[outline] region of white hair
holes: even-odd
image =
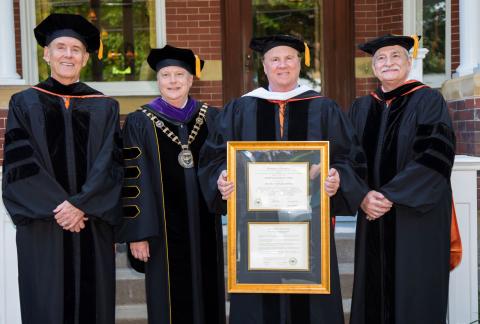
[[[401,46],[400,46],[402,50],[402,51],[405,55],[405,56],[409,62],[411,62],[413,58],[410,52],[405,48]],[[376,57],[378,51],[376,52],[375,53],[372,58],[372,64],[375,64],[376,59],[377,55]]]

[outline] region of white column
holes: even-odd
[[[2,44],[2,53],[0,61],[0,85],[10,85],[23,84],[25,83],[16,72],[16,55],[15,38],[14,21],[13,0],[2,0],[0,3],[0,20],[1,24],[0,33],[0,44]]]
[[[429,50],[425,48],[419,48],[418,51],[417,56],[413,61],[413,65],[409,75],[409,79],[417,80],[418,81],[423,81],[423,61]]]
[[[459,4],[460,36],[460,65],[456,71],[460,77],[461,76],[472,74],[480,62],[480,41],[479,37],[480,33],[480,24],[479,20],[480,10],[480,0],[460,0]]]
[[[16,233],[15,228],[2,202],[0,202],[0,324],[20,324],[21,320],[19,296],[18,283],[18,275],[16,243],[15,237]],[[0,181],[2,176],[0,172]]]
[[[478,319],[478,270],[477,247],[477,172],[480,168],[480,158],[468,156],[456,156],[451,181],[463,251],[462,258],[460,265],[450,273],[448,320],[448,324],[459,324],[472,323]]]

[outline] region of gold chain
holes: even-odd
[[[165,126],[164,122],[148,110],[144,108],[139,109],[149,117],[158,129],[159,128],[165,134],[175,143],[182,147],[182,149],[188,149],[189,145],[194,141],[200,129],[202,124],[204,123],[205,117],[208,107],[207,103],[203,103],[203,104],[196,119],[196,122],[191,131],[189,135],[188,142],[186,145],[181,143],[177,135],[176,135],[166,126]]]

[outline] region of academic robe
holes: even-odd
[[[351,317],[351,324],[402,323],[445,323],[448,297],[450,234],[452,194],[450,183],[450,174],[454,159],[455,139],[446,104],[440,93],[416,81],[411,81],[386,94],[378,89],[370,95],[359,98],[353,103],[349,115],[367,156],[368,173],[363,192],[377,190],[393,203],[392,209],[378,220],[368,222],[363,211],[359,210],[356,235],[354,284]]]
[[[16,226],[20,298],[22,320],[23,324],[114,323],[115,283],[115,271],[113,225],[120,219],[121,211],[119,202],[123,172],[122,166],[118,108],[117,102],[80,82],[65,86],[50,78],[36,86],[13,95],[10,101],[6,131],[2,186],[4,204]],[[78,233],[63,230],[55,221],[53,210],[65,200],[84,212],[87,219],[85,228]]]
[[[184,323],[201,324],[225,323],[225,303],[222,244],[222,232],[220,216],[209,212],[200,190],[197,174],[198,154],[212,124],[217,111],[215,107],[208,107],[205,120],[193,142],[189,146],[193,154],[194,168],[183,168],[178,161],[178,155],[181,150],[180,146],[172,141],[145,113],[139,110],[128,115],[123,130],[124,143],[125,177],[123,193],[124,223],[117,229],[116,237],[119,242],[149,241],[150,259],[145,264],[128,255],[133,267],[146,274],[146,288],[149,324],[180,324]],[[183,123],[171,119],[155,110],[148,104],[140,109],[146,109],[164,123],[183,143],[187,143],[189,135],[198,117],[202,103],[197,102],[196,110],[187,122]]]
[[[202,150],[199,173],[203,190],[211,209],[226,212],[226,204],[221,198],[216,182],[222,170],[226,170],[226,146],[228,141],[330,141],[330,167],[337,169],[340,175],[341,183],[337,194],[331,198],[331,214],[353,215],[362,198],[356,192],[361,180],[354,170],[361,165],[363,156],[355,156],[354,151],[352,127],[335,102],[306,87],[299,87],[290,92],[274,94],[260,88],[238,99],[231,101],[218,116],[215,131],[211,133]],[[288,324],[327,323],[331,324],[344,323],[338,268],[333,231],[331,226],[330,241],[330,272],[331,294],[325,295],[234,293],[230,295],[230,324]],[[285,104],[283,136],[280,135],[279,112],[279,104]]]

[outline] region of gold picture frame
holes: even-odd
[[[234,182],[235,190],[228,200],[228,238],[227,247],[228,269],[228,292],[233,293],[324,294],[330,294],[330,201],[323,187],[329,170],[329,141],[268,141],[262,142],[232,141],[227,143],[227,171],[229,180]],[[250,208],[252,196],[255,204],[262,204],[265,208]],[[309,178],[305,189],[304,177]],[[306,173],[301,165],[308,165]],[[305,209],[306,198],[309,204]]]

